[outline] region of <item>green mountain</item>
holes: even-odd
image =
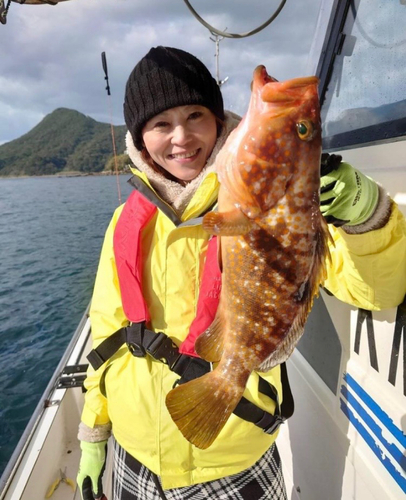
[[[71,172],[88,173],[102,171],[112,165],[113,150],[111,132],[111,126],[105,123],[101,123],[77,111],[64,108],[59,108],[48,115],[30,131],[21,137],[0,146],[0,176],[43,175]],[[125,140],[126,126],[114,126],[116,152],[122,160],[125,147]]]

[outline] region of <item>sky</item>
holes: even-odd
[[[183,0],[68,0],[55,5],[21,5],[12,1],[6,25],[0,25],[0,144],[16,139],[30,130],[48,114],[59,107],[74,109],[99,121],[118,125],[123,124],[122,106],[125,83],[133,67],[153,46],[164,45],[184,49],[201,59],[216,78],[216,44],[213,36],[192,14]],[[271,24],[259,33],[245,38],[224,38],[219,41],[219,78],[229,78],[222,86],[225,107],[241,115],[245,114],[250,94],[250,84],[253,70],[259,64],[264,64],[271,75],[280,80],[309,74],[308,58],[319,12],[320,0],[311,1],[287,0],[283,10]],[[191,0],[190,3],[203,18],[215,28],[232,33],[246,33],[256,28],[270,18],[280,4],[280,0]],[[101,58],[102,51],[106,52],[112,97],[107,96]]]

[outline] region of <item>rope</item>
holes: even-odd
[[[264,23],[255,29],[245,33],[229,33],[217,29],[212,26],[203,19],[190,4],[188,0],[183,1],[198,21],[210,31],[214,34],[225,37],[230,38],[242,38],[250,36],[255,34],[262,30],[274,21],[274,20],[279,14],[283,8],[287,0],[282,0],[279,6],[271,17]]]

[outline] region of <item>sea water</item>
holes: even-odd
[[[119,191],[123,202],[128,196],[132,189],[126,182],[130,176],[113,176],[59,177],[38,178],[0,179],[0,474],[2,473],[11,455],[77,326],[91,297],[96,270],[104,234],[114,210],[119,204]]]

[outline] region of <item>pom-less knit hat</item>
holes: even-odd
[[[124,118],[129,131],[138,150],[142,150],[142,141],[141,132],[143,127],[149,119],[166,110],[178,106],[195,104],[204,106],[211,110],[215,116],[224,121],[223,100],[219,86],[206,67],[199,59],[187,52],[174,48],[159,46],[152,49],[140,60],[131,73],[127,81],[124,102]]]

